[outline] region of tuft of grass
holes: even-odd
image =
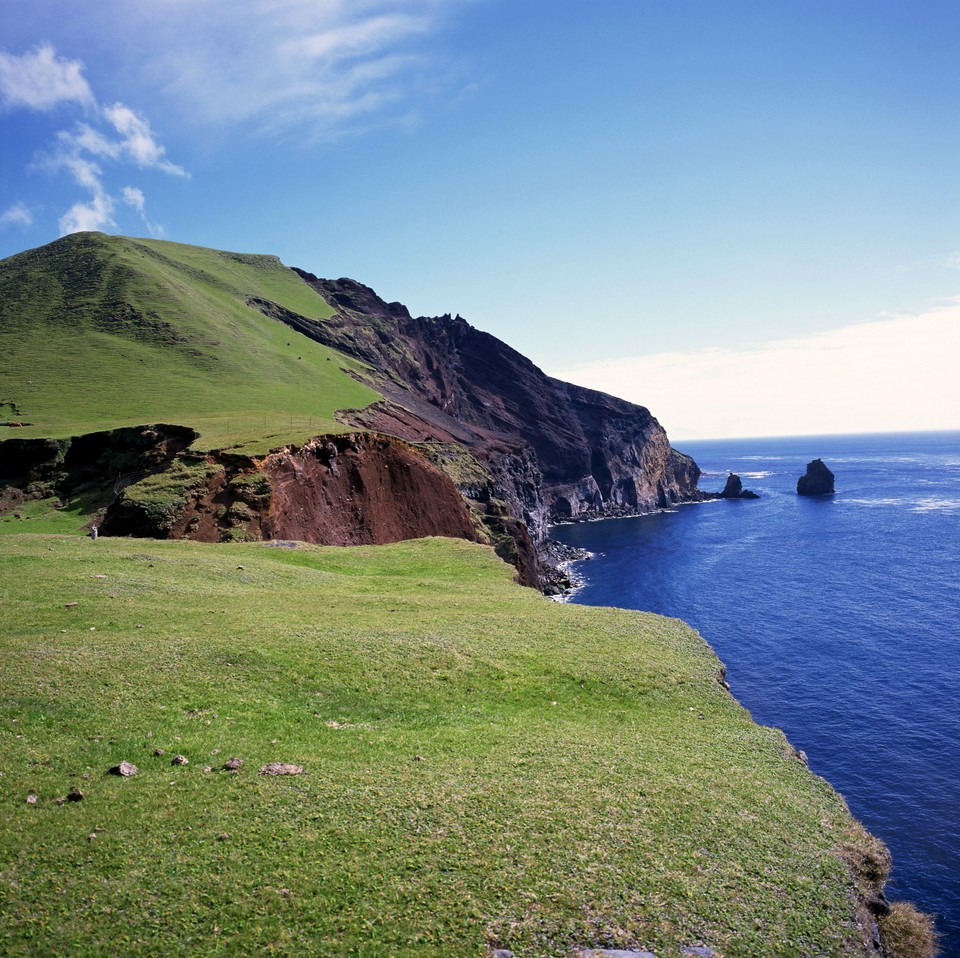
[[[879,923],[884,952],[890,958],[935,958],[939,953],[939,937],[932,917],[919,911],[915,906],[907,902],[896,902],[891,905],[889,913],[881,917]]]
[[[238,254],[160,241],[81,232],[0,262],[0,347],[6,360],[0,375],[0,438],[64,437],[160,420],[191,426],[201,433],[195,449],[235,447],[252,454],[323,432],[339,431],[336,410],[363,407],[380,397],[349,375],[358,363],[308,339],[246,304],[249,296],[265,299],[315,320],[332,313],[324,299],[275,257]]]
[[[666,958],[701,942],[727,958],[861,954],[852,878],[843,856],[866,839],[839,796],[797,760],[781,732],[758,726],[718,683],[719,661],[699,636],[679,621],[636,612],[555,604],[517,585],[489,547],[438,539],[348,549],[17,534],[0,539],[0,804],[0,952],[7,955],[132,953],[357,956],[481,956],[497,946],[524,958],[567,957],[577,947],[645,947]],[[260,777],[258,767],[276,761],[301,764],[308,774],[289,778]],[[140,768],[130,780],[107,774],[123,759]],[[221,768],[233,756],[245,761],[236,774]],[[57,803],[76,787],[83,801]]]

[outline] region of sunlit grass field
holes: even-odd
[[[347,374],[357,363],[295,332],[246,303],[248,296],[268,300],[314,320],[331,314],[329,304],[275,257],[228,253],[167,242],[88,233],[71,235],[40,249],[28,251],[0,262],[0,423],[21,422],[21,427],[0,426],[0,438],[65,437],[127,425],[171,423],[193,427],[201,434],[195,449],[240,447],[251,453],[344,427],[335,420],[336,410],[364,407],[379,397]]]
[[[850,954],[858,935],[852,924],[851,884],[839,855],[844,845],[870,846],[834,791],[800,764],[779,732],[757,726],[719,684],[719,662],[701,638],[681,622],[640,613],[557,604],[511,582],[512,570],[481,545],[436,539],[354,549],[258,544],[211,544],[24,534],[26,518],[0,536],[0,950],[4,955],[165,955],[482,956],[495,946],[522,956],[569,956],[576,947],[648,947],[660,958],[679,958],[683,946],[705,944],[723,958]],[[257,772],[266,762],[296,762],[306,775],[271,778]],[[131,779],[107,774],[121,760],[138,765]],[[238,773],[221,769],[233,757],[244,759]],[[57,803],[78,788],[83,800]]]

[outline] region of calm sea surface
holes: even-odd
[[[889,845],[895,860],[887,897],[911,900],[938,917],[946,957],[960,958],[960,432],[676,443],[703,468],[702,489],[720,490],[730,470],[763,497],[757,501],[717,501],[652,516],[559,526],[552,533],[561,541],[588,549],[596,556],[574,567],[587,582],[571,601],[643,609],[681,618],[695,626],[726,664],[733,692],[759,723],[782,727],[794,745],[808,754],[810,766],[843,793],[854,814]],[[820,457],[836,475],[836,495],[813,499],[796,496],[796,482],[809,460]]]

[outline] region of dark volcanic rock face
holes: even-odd
[[[717,498],[724,499],[759,499],[758,495],[752,491],[743,489],[741,478],[737,474],[730,473],[727,479],[723,490],[718,494]]]
[[[594,516],[643,513],[702,497],[697,488],[699,470],[693,460],[673,450],[662,427],[646,408],[549,377],[528,359],[488,333],[477,330],[460,317],[414,318],[401,304],[384,302],[370,289],[352,280],[329,281],[298,271],[337,311],[332,319],[319,322],[276,316],[313,338],[375,366],[369,380],[391,403],[350,417],[352,423],[395,433],[402,427],[410,440],[460,442],[483,464],[494,481],[495,491],[528,526],[536,542],[544,541],[549,521]]]
[[[798,479],[797,488],[797,495],[812,496],[832,494],[835,492],[834,483],[835,477],[831,470],[819,458],[808,463],[806,473]]]

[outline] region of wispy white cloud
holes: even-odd
[[[146,200],[142,190],[135,187],[125,186],[121,191],[121,196],[124,203],[134,209],[153,237],[162,238],[165,234],[163,227],[152,222],[146,214]]]
[[[90,108],[95,107],[95,98],[83,74],[84,66],[81,61],[59,58],[51,45],[45,44],[20,57],[0,50],[0,96],[9,107],[25,107],[33,110],[46,111],[62,104],[71,103]]]
[[[750,349],[713,348],[589,362],[553,372],[557,377],[620,396],[649,407],[674,438],[754,436],[960,428],[960,380],[955,371],[960,348],[960,304],[959,300],[917,315],[890,317],[874,322],[857,324],[800,338],[769,342]]]
[[[74,204],[58,221],[61,235],[84,231],[97,231],[115,228],[116,224],[113,215],[115,207],[115,200],[103,191],[97,191],[88,202]]]
[[[395,14],[374,16],[352,22],[334,24],[279,43],[277,49],[278,55],[297,57],[312,63],[319,61],[331,63],[379,52],[385,48],[416,34],[428,32],[433,24],[429,17]]]
[[[90,194],[88,200],[75,203],[58,219],[61,234],[85,230],[115,228],[116,199],[106,187],[103,163],[130,164],[140,169],[153,170],[185,178],[188,172],[167,158],[165,149],[158,141],[145,117],[125,104],[100,105],[83,75],[84,63],[59,57],[52,46],[44,45],[20,57],[0,52],[0,94],[9,108],[48,111],[56,106],[82,107],[85,118],[70,129],[62,129],[55,134],[53,147],[40,154],[36,166],[51,172],[65,172],[80,187]],[[123,192],[123,201],[134,207],[154,233],[159,229],[146,219],[144,194],[138,188],[132,193]]]
[[[143,193],[139,188],[126,186],[122,188],[121,195],[124,202],[135,209],[140,215],[145,215],[146,203],[145,197]]]
[[[104,115],[121,137],[114,145],[117,151],[117,156],[126,155],[141,169],[153,168],[172,175],[183,176],[188,175],[184,169],[165,158],[165,148],[157,142],[147,120],[122,103],[116,103],[103,109]]]
[[[0,212],[0,226],[17,225],[24,227],[32,226],[35,222],[33,214],[29,208],[22,202],[16,202],[1,214]]]
[[[422,92],[425,75],[439,76],[449,69],[435,41],[450,11],[476,0],[341,0],[247,0],[240,18],[230,5],[185,3],[172,0],[160,9],[141,4],[116,6],[125,36],[143,52],[141,70],[168,97],[190,106],[185,118],[207,125],[251,124],[262,133],[294,132],[305,141],[344,134],[354,121],[395,121],[399,103],[410,109],[415,92]]]

